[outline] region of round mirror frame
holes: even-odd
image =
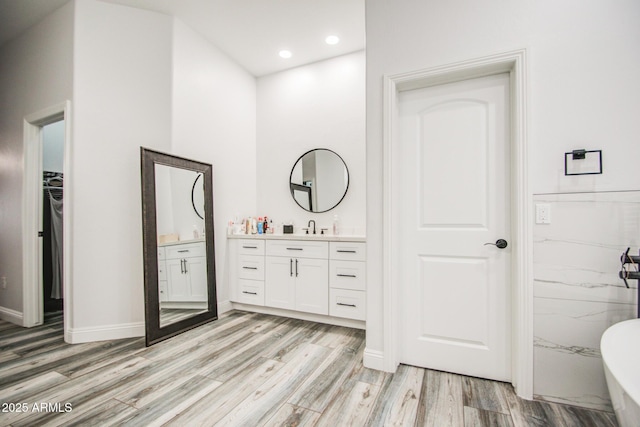
[[[289,187],[291,195],[295,203],[301,208],[308,212],[313,213],[322,213],[327,212],[333,209],[339,205],[345,197],[349,188],[350,182],[350,175],[349,170],[343,158],[338,154],[334,151],[326,148],[316,148],[308,151],[302,154],[296,161],[293,166],[291,170],[289,181]],[[292,185],[297,185],[292,182],[293,173],[295,169],[297,164],[308,154],[316,151],[327,151],[335,155],[342,163],[344,167],[347,174],[347,182],[342,195],[338,201],[331,207],[325,210],[319,211],[310,210],[300,205],[294,196]]]
[[[193,208],[196,214],[199,218],[204,220],[204,219],[203,215],[201,215],[196,206],[195,201],[195,190],[198,180],[201,178],[202,174],[200,172],[194,181],[191,192],[191,199]]]

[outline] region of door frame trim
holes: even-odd
[[[518,395],[527,399],[533,399],[533,291],[531,275],[532,269],[532,228],[530,220],[531,204],[529,185],[526,109],[527,101],[526,51],[521,49],[431,68],[404,73],[383,76],[383,264],[383,340],[382,369],[393,373],[398,365],[398,327],[399,321],[398,290],[394,283],[398,283],[398,262],[393,255],[399,253],[397,210],[399,194],[393,188],[402,165],[396,164],[398,157],[398,98],[399,92],[444,84],[502,73],[510,73],[511,182],[511,214],[512,264],[511,268],[512,368],[512,382]]]
[[[42,249],[38,232],[41,228],[42,216],[42,126],[65,119],[63,170],[65,182],[65,213],[63,217],[63,297],[64,305],[63,316],[65,341],[69,342],[69,333],[72,315],[71,248],[71,224],[72,210],[68,207],[72,206],[71,169],[71,102],[67,100],[24,117],[23,126],[24,171],[23,180],[23,239],[23,327],[31,327],[43,324],[42,273]]]

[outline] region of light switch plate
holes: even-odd
[[[551,224],[551,208],[550,204],[536,204],[536,224]]]

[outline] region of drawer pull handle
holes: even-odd
[[[338,249],[337,252],[340,253],[352,253],[354,254],[358,252],[355,250],[342,250]]]
[[[338,302],[337,305],[351,307],[356,308],[356,305],[354,304],[350,304],[342,303]]]
[[[245,245],[241,246],[246,249],[257,249],[257,246],[243,246]]]
[[[285,249],[290,250],[301,251],[304,249],[302,248],[292,248],[288,247]]]
[[[338,277],[345,277],[354,278],[358,277],[356,275],[344,274],[337,274]]]
[[[181,253],[185,253],[190,251],[187,249],[183,250],[178,250],[177,252]]]
[[[257,295],[257,293],[256,292],[242,291],[242,293],[252,295]]]
[[[255,267],[251,267],[244,266],[241,268],[245,269],[256,270],[259,268]]]

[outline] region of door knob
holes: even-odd
[[[508,242],[506,240],[502,239],[498,239],[495,243],[486,243],[483,245],[494,245],[498,247],[499,249],[503,249],[507,247],[508,246]]]

